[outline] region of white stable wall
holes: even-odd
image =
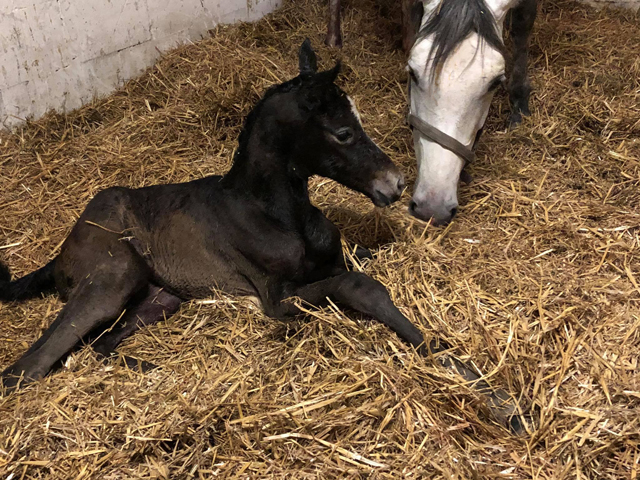
[[[0,128],[16,126],[28,117],[38,118],[50,109],[64,112],[78,107],[90,101],[93,97],[107,94],[127,80],[134,77],[156,61],[161,52],[187,40],[196,41],[208,35],[208,30],[219,24],[256,20],[280,6],[281,0],[0,0]]]
[[[581,0],[583,2],[596,7],[619,7],[626,8],[634,10],[640,10],[640,0]]]

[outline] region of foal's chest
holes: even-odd
[[[319,270],[325,270],[326,268],[335,266],[340,257],[342,250],[339,231],[319,210],[314,210],[314,214],[310,216],[309,221],[305,226],[303,234],[305,249],[304,265],[305,275],[312,275]]]

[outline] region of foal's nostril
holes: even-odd
[[[405,181],[403,177],[402,177],[398,180],[397,184],[397,188],[400,193],[402,193],[403,192],[406,185]]]
[[[449,218],[453,219],[454,215],[455,216],[457,212],[457,207],[455,207],[451,209],[450,212],[451,217]]]

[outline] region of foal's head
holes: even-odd
[[[494,92],[505,80],[505,63],[501,33],[504,16],[513,0],[441,0],[428,3],[417,1],[413,13],[413,21],[417,28],[416,42],[410,52],[407,68],[410,76],[410,110],[413,115],[470,149],[485,121]],[[436,224],[448,224],[458,209],[457,186],[465,161],[461,154],[423,133],[414,127],[413,135],[418,167],[418,178],[410,208],[410,214],[425,220],[433,219]]]
[[[267,138],[278,145],[277,149],[290,159],[296,174],[306,177],[316,174],[333,179],[346,186],[367,195],[378,206],[386,206],[400,198],[405,185],[404,177],[390,159],[364,132],[357,109],[349,96],[334,83],[340,68],[339,62],[332,70],[318,72],[316,55],[307,38],[299,50],[299,76],[273,88],[265,96],[259,114],[263,119],[260,135],[263,143]]]

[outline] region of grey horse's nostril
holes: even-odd
[[[412,200],[409,205],[409,210],[414,213],[417,206],[416,202]]]
[[[456,215],[457,211],[457,207],[455,207],[450,210],[451,219]]]

